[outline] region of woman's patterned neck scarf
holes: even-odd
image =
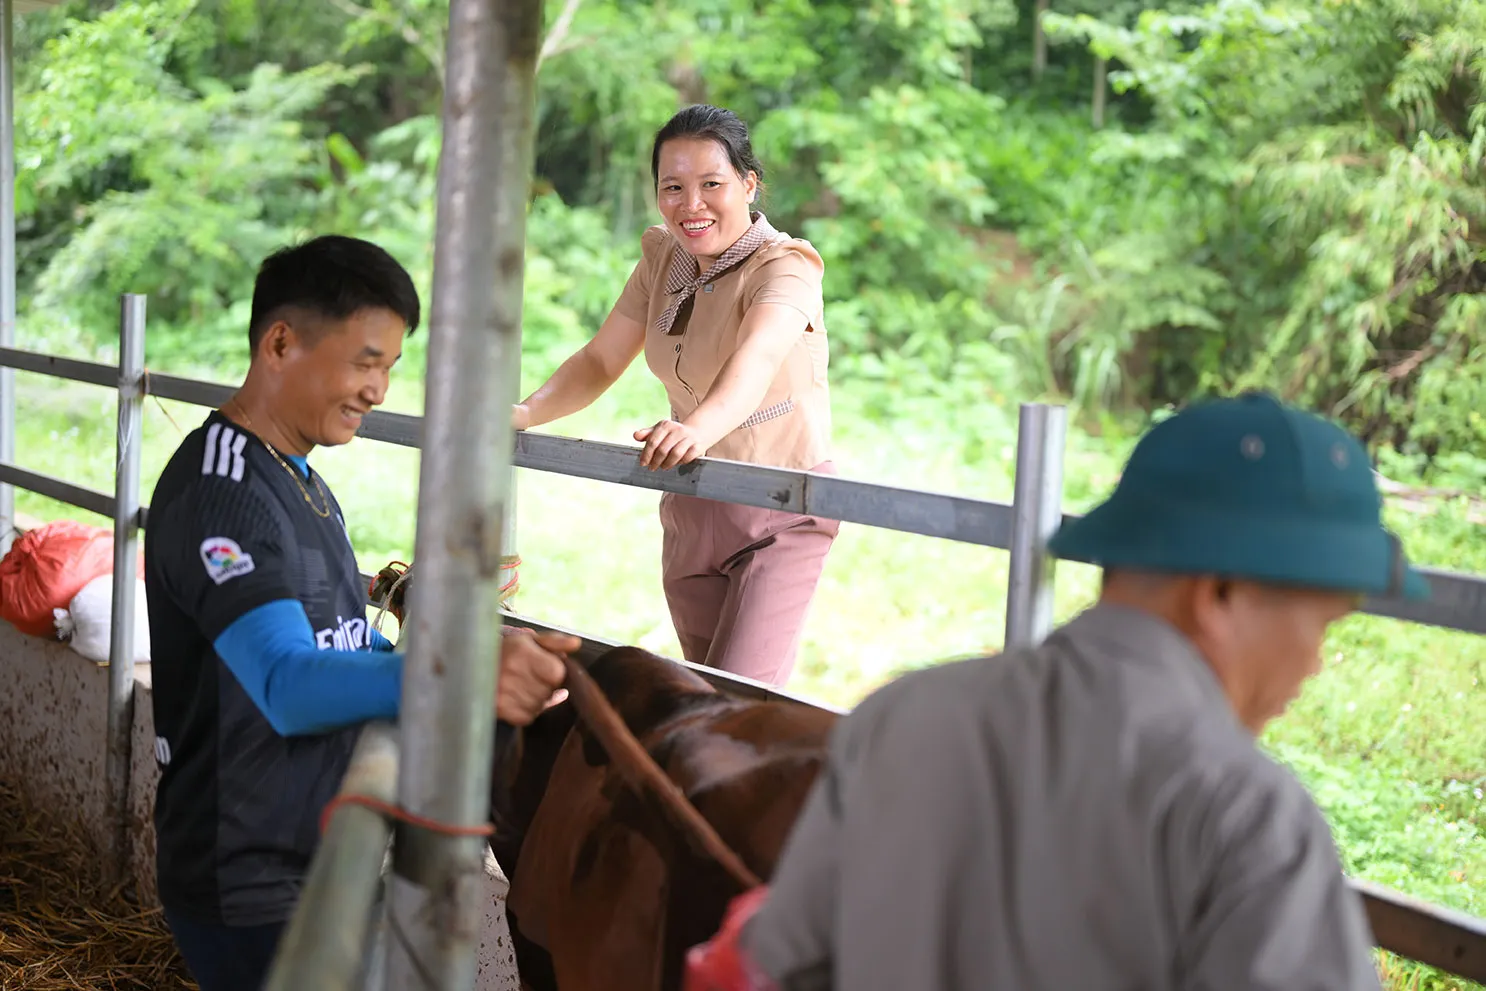
[[[664,334],[681,334],[684,330],[686,321],[677,319],[683,307],[688,304],[702,287],[744,261],[763,245],[773,240],[779,234],[762,213],[751,213],[753,222],[746,232],[717,258],[705,273],[700,273],[697,259],[681,246],[674,252],[665,286],[665,294],[673,297],[657,321],[656,327]]]

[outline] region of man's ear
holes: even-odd
[[[259,346],[259,355],[272,367],[276,367],[283,362],[294,345],[299,342],[298,336],[290,325],[281,319],[273,323],[265,332]]]
[[[1225,578],[1205,575],[1191,577],[1183,583],[1185,600],[1181,609],[1189,616],[1195,632],[1211,633],[1223,625],[1220,613],[1224,612],[1232,599],[1233,583]]]

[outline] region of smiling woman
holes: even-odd
[[[666,386],[671,415],[633,433],[642,444],[641,465],[665,470],[706,456],[833,474],[822,258],[809,242],[779,232],[755,209],[764,170],[754,154],[744,122],[728,110],[700,104],[680,111],[655,136],[651,162],[661,223],[647,230],[641,239],[642,257],[598,333],[513,412],[518,430],[546,423],[582,410],[608,389],[643,350],[649,369]],[[803,623],[839,525],[836,521],[667,494],[661,500],[664,590],[685,658],[780,686],[794,667]]]

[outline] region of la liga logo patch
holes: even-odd
[[[220,585],[233,578],[247,574],[254,570],[254,563],[252,557],[241,549],[240,545],[231,539],[224,537],[209,537],[200,545],[200,552],[207,574],[216,584]]]

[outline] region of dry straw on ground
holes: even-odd
[[[187,977],[158,909],[134,904],[120,892],[103,887],[101,864],[73,826],[27,802],[14,786],[0,780],[0,991],[176,991],[197,987]]]

